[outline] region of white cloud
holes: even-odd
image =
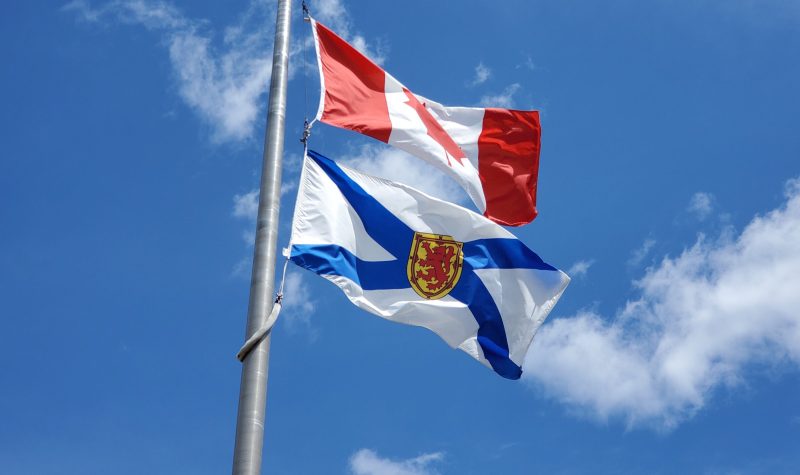
[[[252,261],[252,257],[244,257],[236,263],[231,271],[230,276],[237,278],[248,278],[250,275]]]
[[[87,0],[75,0],[62,7],[62,11],[70,11],[75,13],[79,19],[89,22],[98,22],[110,17],[125,23],[138,23],[148,28],[182,28],[191,26],[190,22],[183,18],[179,11],[170,4],[162,1],[132,0],[118,0],[110,1],[99,7],[93,7]]]
[[[252,220],[256,220],[259,201],[259,189],[254,189],[249,192],[242,195],[236,194],[233,199],[234,203],[233,215],[236,217],[244,218]]]
[[[311,15],[347,41],[359,51],[381,66],[386,61],[386,46],[380,42],[376,42],[372,45],[368,44],[366,38],[360,34],[353,32],[350,16],[341,0],[312,0],[309,6]]]
[[[576,262],[571,266],[567,272],[568,275],[573,278],[581,277],[586,275],[589,269],[594,263],[594,258],[589,260],[581,260]]]
[[[233,216],[247,220],[249,225],[242,233],[242,240],[249,245],[253,245],[255,241],[255,223],[257,216],[259,200],[259,189],[254,189],[249,192],[241,195],[238,194],[234,196]],[[245,267],[239,262],[233,272],[234,275],[240,275]]]
[[[386,146],[378,145],[365,145],[354,155],[343,157],[339,160],[345,165],[371,175],[406,184],[439,198],[450,201],[463,204],[467,202],[466,195],[456,183],[455,181],[431,165],[400,150]]]
[[[88,22],[97,22],[105,12],[100,9],[94,9],[89,5],[87,1],[81,0],[74,0],[66,4],[60,9],[63,11],[70,11],[75,13],[80,20]]]
[[[293,193],[297,188],[298,184],[298,180],[288,179],[284,179],[281,185],[281,189],[280,193],[282,198]]]
[[[491,94],[485,95],[480,99],[479,104],[484,107],[513,108],[515,105],[514,96],[521,88],[520,84],[514,83],[505,88],[500,94]]]
[[[309,8],[313,17],[321,21],[330,27],[339,30],[341,34],[349,34],[350,26],[350,17],[341,0],[314,0],[309,3]]]
[[[632,252],[630,259],[628,261],[628,265],[632,267],[638,266],[649,254],[652,249],[657,241],[651,238],[646,238],[642,244],[642,246]]]
[[[524,68],[530,70],[528,71],[533,71],[537,69],[537,67],[533,61],[530,55],[527,55],[525,61],[524,61],[516,66],[516,69]]]
[[[272,25],[274,21],[273,0],[253,0],[235,24],[225,29],[220,41],[214,41],[215,36],[205,21],[190,19],[169,3],[156,0],[120,0],[107,3],[94,9],[87,1],[77,0],[66,5],[62,10],[74,12],[81,20],[91,22],[114,21],[141,26],[159,34],[168,51],[180,97],[212,130],[212,140],[217,143],[241,141],[251,138],[256,121],[266,102],[264,98],[271,73]]]
[[[694,245],[675,258],[664,258],[659,265],[652,268],[635,284],[642,296],[625,304],[612,321],[590,310],[568,318],[555,319],[543,327],[526,359],[526,380],[572,407],[598,418],[622,417],[632,426],[644,424],[667,429],[672,428],[706,405],[715,390],[745,384],[754,366],[787,364],[796,369],[800,363],[800,261],[800,180],[793,180],[787,188],[785,205],[763,216],[756,216],[739,235],[726,235],[712,242],[701,236]]]
[[[713,205],[714,197],[712,194],[704,192],[698,192],[693,195],[687,208],[688,211],[696,216],[698,220],[703,221],[710,215],[713,210]]]
[[[443,454],[439,452],[426,454],[410,459],[397,461],[381,457],[373,451],[368,449],[361,449],[354,454],[350,459],[350,470],[355,475],[433,475],[437,473],[431,466],[435,462],[443,460]]]
[[[285,279],[283,304],[280,317],[283,321],[289,331],[292,332],[304,329],[312,340],[316,339],[317,335],[317,331],[311,325],[311,317],[317,309],[317,302],[313,297],[310,289],[301,272],[289,270],[287,268],[287,274]]]
[[[256,231],[253,229],[248,228],[242,231],[242,235],[241,236],[243,241],[249,246],[250,246],[254,245],[256,236]]]
[[[486,67],[481,61],[475,68],[475,75],[469,85],[474,86],[481,84],[485,82],[490,78],[492,73],[490,68]]]

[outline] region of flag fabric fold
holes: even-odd
[[[355,131],[406,151],[436,166],[453,178],[463,187],[482,214],[493,221],[504,225],[517,226],[531,222],[537,215],[536,200],[540,145],[540,126],[538,112],[495,108],[447,107],[413,93],[393,77],[325,26],[311,19],[317,53],[321,85],[321,97],[316,119],[331,125]]]
[[[567,275],[548,264],[506,230],[478,214],[451,203],[436,199],[410,187],[367,175],[337,164],[310,150],[305,158],[294,215],[288,257],[296,264],[320,275],[337,285],[356,306],[389,320],[429,328],[452,347],[459,348],[506,378],[518,379],[522,373],[521,365],[535,333],[558,300],[569,282]]]

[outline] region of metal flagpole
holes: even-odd
[[[246,331],[248,338],[264,325],[273,305],[274,275],[276,256],[280,200],[281,166],[284,138],[289,51],[291,0],[279,0],[278,4],[270,89],[257,222]],[[270,340],[268,335],[249,352],[244,360],[242,369],[232,474],[237,475],[259,475],[261,471]]]

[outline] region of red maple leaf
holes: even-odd
[[[421,103],[408,89],[403,88],[403,91],[409,100],[405,103],[415,110],[425,126],[427,130],[427,134],[443,147],[447,160],[449,166],[452,166],[450,162],[450,157],[453,157],[459,164],[463,166],[462,159],[467,157],[458,145],[426,108],[425,104]]]

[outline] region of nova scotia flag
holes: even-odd
[[[522,374],[521,364],[537,330],[570,282],[566,274],[548,264],[506,230],[478,214],[454,204],[436,199],[410,187],[360,173],[340,165],[310,150],[305,159],[295,210],[289,253],[291,261],[324,277],[339,287],[352,303],[367,311],[392,321],[429,328],[453,347],[461,349],[505,378],[518,379]]]

